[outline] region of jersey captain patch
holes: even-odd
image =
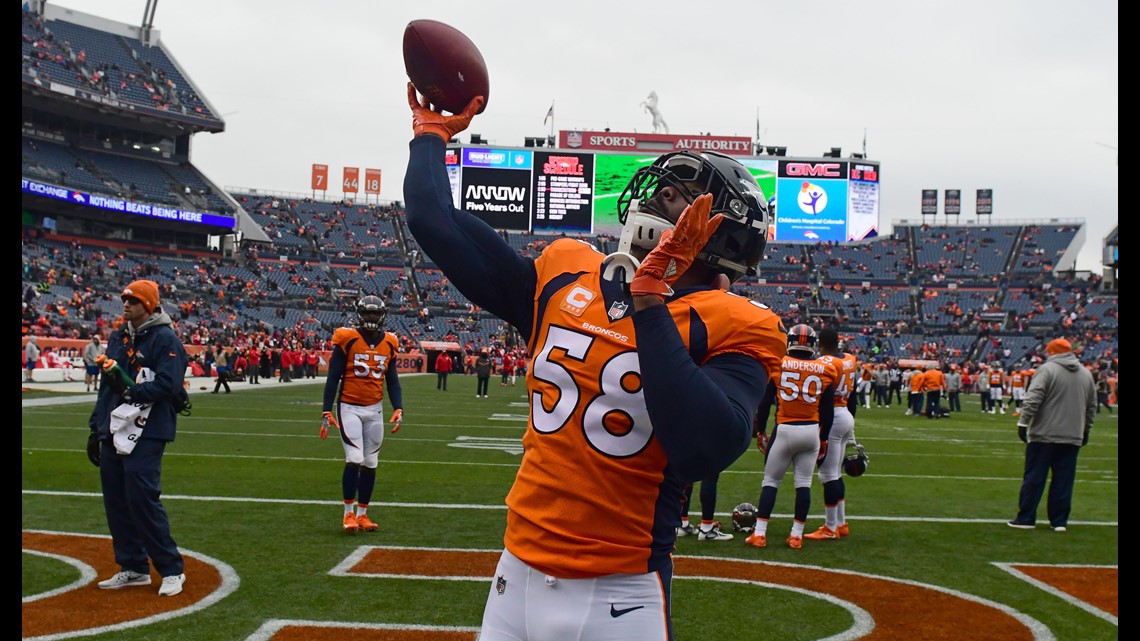
[[[586,308],[596,297],[596,293],[577,284],[566,296],[560,304],[560,309],[574,316],[581,316],[584,312]]]

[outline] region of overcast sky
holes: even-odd
[[[871,0],[839,2],[579,0],[573,3],[484,1],[383,2],[334,0],[162,0],[156,7],[153,24],[165,46],[227,123],[225,133],[194,135],[191,160],[222,187],[309,193],[311,164],[328,164],[330,183],[338,186],[344,166],[383,170],[382,199],[400,200],[411,132],[401,45],[404,28],[413,19],[430,18],[456,26],[478,45],[489,67],[491,94],[487,110],[468,128],[498,146],[522,146],[524,137],[548,135],[547,110],[554,104],[554,128],[651,132],[653,119],[639,105],[654,90],[671,133],[756,136],[758,112],[761,143],[788,147],[788,155],[817,156],[832,147],[862,152],[865,129],[867,157],[881,162],[881,233],[888,234],[895,219],[920,220],[921,189],[939,189],[939,224],[943,189],[962,189],[962,221],[973,220],[976,189],[993,188],[993,222],[1046,218],[1084,219],[1088,231],[1077,269],[1101,271],[1101,242],[1118,221],[1118,9],[1116,1],[1002,0]],[[54,4],[135,26],[142,22],[146,0],[48,0]]]

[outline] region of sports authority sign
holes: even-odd
[[[564,130],[559,132],[559,144],[560,148],[601,150],[610,151],[643,151],[661,153],[671,151],[691,150],[696,151],[716,151],[727,155],[752,156],[753,150],[751,138],[740,136],[715,136],[585,131],[570,131]]]

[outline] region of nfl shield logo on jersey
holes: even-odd
[[[609,309],[607,313],[611,321],[615,321],[623,317],[628,309],[628,305],[622,301],[614,301]]]

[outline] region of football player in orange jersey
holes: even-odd
[[[333,334],[333,348],[324,391],[322,424],[319,435],[322,440],[326,438],[330,427],[339,430],[346,460],[342,480],[344,510],[342,525],[345,532],[376,531],[379,526],[366,515],[374,488],[378,458],[384,436],[384,386],[386,382],[390,402],[394,410],[389,420],[393,425],[392,433],[398,430],[403,418],[401,389],[396,366],[398,339],[394,334],[381,330],[388,310],[386,305],[378,296],[368,295],[357,300],[358,327],[339,327]]]
[[[1015,366],[1009,376],[1009,382],[1011,401],[1014,405],[1013,417],[1020,416],[1020,411],[1028,383],[1028,370]]]
[[[816,357],[817,333],[808,325],[798,324],[787,332],[787,355],[783,358],[779,374],[769,379],[767,392],[757,412],[758,442],[762,442],[766,423],[773,404],[777,406],[775,426],[766,447],[764,477],[757,507],[757,519],[753,531],[745,540],[746,544],[756,547],[766,547],[768,522],[774,508],[778,490],[790,464],[793,470],[795,493],[794,522],[786,543],[792,549],[801,549],[804,528],[810,507],[813,467],[827,454],[834,417],[836,387],[841,375],[832,361]]]
[[[873,380],[873,365],[866,363],[861,366],[861,371],[858,376],[858,380],[856,389],[857,395],[857,403],[862,404],[866,409],[870,409]]]
[[[755,272],[764,250],[768,225],[767,200],[747,168],[726,155],[685,151],[665,154],[637,171],[617,201],[618,218],[624,225],[617,252],[608,256],[580,239],[556,238],[535,258],[520,255],[485,221],[454,206],[445,161],[446,142],[466,128],[483,101],[477,97],[458,115],[431,110],[408,84],[414,134],[404,186],[408,227],[419,245],[467,299],[516,327],[532,356],[526,379],[530,410],[520,467],[506,501],[508,509],[503,552],[490,582],[480,640],[581,639],[667,641],[672,638],[670,602],[674,550],[684,484],[710,477],[732,464],[748,448],[753,414],[787,347],[779,316],[763,305],[725,291],[732,281]]]
[[[803,536],[812,540],[836,540],[849,534],[845,510],[845,483],[841,473],[848,443],[854,442],[855,415],[859,403],[852,391],[855,385],[859,364],[855,356],[840,350],[837,330],[832,327],[825,327],[819,333],[820,360],[832,364],[836,369],[839,377],[836,383],[833,402],[834,414],[825,456],[819,465],[818,474],[820,482],[823,487],[825,508],[825,522],[817,531]]]
[[[988,375],[990,398],[990,413],[995,414],[999,408],[1000,412],[1003,416],[1006,412],[1003,396],[1006,379],[1000,363],[991,363]]]

